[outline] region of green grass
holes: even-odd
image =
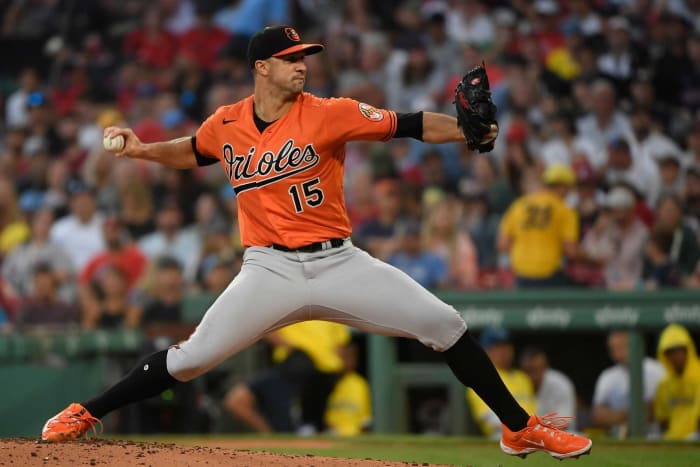
[[[300,438],[280,437],[221,436],[203,437],[157,437],[158,441],[186,444],[225,445],[227,441],[268,440],[265,447],[250,447],[250,449],[289,454],[311,454],[323,456],[396,461],[443,464],[474,467],[509,467],[558,466],[567,465],[542,453],[533,454],[524,460],[501,453],[497,443],[475,438],[411,436],[385,436],[371,435],[353,439],[343,439],[324,437],[302,438],[301,443],[310,439],[328,442],[328,447],[309,448],[305,447],[297,448],[288,446],[290,440]],[[617,442],[595,440],[591,455],[567,461],[573,467],[700,467],[700,444],[670,443]],[[283,447],[274,447],[275,439],[285,443]],[[144,441],[156,439],[139,437]]]

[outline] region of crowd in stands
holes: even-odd
[[[467,69],[485,60],[498,112],[500,135],[492,153],[478,154],[459,144],[433,146],[411,139],[396,139],[387,144],[351,143],[346,156],[346,195],[356,243],[403,270],[430,289],[468,290],[519,287],[575,286],[633,289],[700,286],[698,231],[700,219],[700,10],[694,1],[534,1],[314,2],[281,0],[117,2],[87,2],[7,2],[2,8],[2,42],[13,47],[11,66],[2,72],[2,112],[0,139],[0,253],[2,261],[2,310],[6,320],[29,323],[37,301],[55,304],[57,318],[77,315],[84,326],[137,325],[155,313],[144,313],[157,292],[155,269],[180,269],[173,279],[183,291],[221,290],[237,271],[242,251],[237,232],[235,196],[217,167],[179,172],[143,162],[118,159],[101,149],[102,128],[111,125],[129,126],[146,142],[190,135],[215,108],[251,94],[252,82],[245,58],[248,37],[265,24],[294,23],[308,39],[326,43],[325,53],[307,57],[307,90],[321,96],[346,96],[398,111],[440,111],[451,113],[454,84]],[[62,18],[66,26],[57,30],[50,18]]]
[[[125,0],[67,1],[37,0],[0,3],[0,46],[4,56],[0,84],[0,329],[19,329],[39,323],[101,328],[178,322],[184,293],[221,292],[241,268],[243,248],[238,234],[236,197],[219,167],[182,171],[114,156],[102,148],[103,127],[130,126],[144,143],[191,135],[214,109],[252,94],[253,82],[246,60],[247,40],[266,24],[294,24],[308,42],[324,42],[325,52],[307,57],[306,90],[322,97],[344,96],[400,112],[437,111],[452,114],[454,85],[470,67],[486,62],[501,131],[492,153],[469,152],[465,144],[429,145],[413,139],[396,139],[384,144],[352,143],[347,147],[345,190],[354,243],[401,269],[427,288],[463,291],[532,287],[573,286],[628,290],[700,286],[700,2],[693,0],[424,0],[349,1],[315,0]],[[523,367],[542,374],[547,360],[534,348],[524,355]],[[657,413],[668,420],[669,412],[659,403]],[[673,368],[672,351],[663,363]]]

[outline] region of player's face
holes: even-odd
[[[282,90],[294,94],[302,93],[305,82],[307,69],[304,62],[305,52],[299,52],[293,54],[282,56],[284,57],[271,57],[269,60],[271,81]]]

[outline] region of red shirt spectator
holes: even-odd
[[[156,7],[152,7],[147,10],[144,17],[142,27],[127,34],[123,43],[123,50],[126,55],[135,59],[145,65],[156,68],[165,68],[171,66],[177,52],[177,45],[178,41],[177,37],[168,31],[162,28],[162,20],[160,16],[160,10]]]
[[[124,240],[124,230],[119,221],[114,218],[105,220],[103,229],[107,250],[93,257],[87,264],[80,274],[79,280],[81,285],[87,285],[93,282],[105,268],[114,267],[119,269],[124,275],[126,279],[128,288],[132,288],[142,276],[147,266],[147,259],[135,244],[126,244]]]
[[[219,57],[219,53],[229,40],[230,36],[225,30],[219,28],[214,25],[209,14],[200,13],[197,18],[197,21],[194,27],[185,32],[180,38],[179,43],[179,53],[208,71],[214,70],[218,62]]]

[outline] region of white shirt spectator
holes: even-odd
[[[649,206],[655,206],[660,194],[661,188],[661,181],[658,166],[653,160],[645,157],[635,156],[632,166],[626,170],[608,169],[606,173],[606,179],[609,185],[614,185],[620,182],[628,183],[635,187],[644,197]]]
[[[564,140],[557,138],[546,141],[542,146],[539,152],[540,157],[545,166],[548,167],[556,163],[570,166],[575,155],[579,154],[583,154],[592,166],[594,166],[592,161],[597,157],[597,149],[595,144],[586,138],[577,137],[568,145]]]
[[[138,243],[139,248],[149,260],[154,260],[163,256],[170,256],[178,260],[183,267],[183,274],[188,281],[194,280],[196,275],[196,271],[200,255],[200,244],[197,236],[190,232],[181,230],[176,233],[172,239],[168,239],[162,232],[157,231],[142,237]]]
[[[650,133],[647,137],[639,142],[639,156],[645,158],[653,162],[655,162],[663,156],[666,156],[670,154],[677,156],[681,156],[682,152],[678,145],[669,137],[662,133],[654,131]]]
[[[90,259],[98,253],[105,249],[102,228],[103,218],[99,213],[95,213],[87,223],[82,223],[75,215],[68,215],[57,221],[53,226],[50,233],[50,239],[64,250],[73,261],[74,271],[81,271]]]
[[[19,127],[25,127],[29,121],[29,115],[27,103],[29,93],[23,89],[19,89],[7,97],[6,108],[6,120],[8,128]]]
[[[590,143],[596,145],[596,150],[595,154],[589,162],[596,169],[602,166],[607,160],[607,146],[609,142],[615,138],[622,138],[627,141],[633,154],[636,154],[637,148],[637,142],[634,136],[629,119],[624,113],[618,111],[614,113],[607,126],[602,128],[598,125],[598,121],[593,114],[589,114],[581,118],[577,121],[577,132],[578,136],[585,139]]]
[[[574,385],[566,375],[559,371],[549,368],[545,372],[539,389],[536,395],[538,411],[542,414],[547,414],[551,412],[557,412],[559,415],[572,416],[568,430],[574,430],[576,426],[575,414],[576,412],[576,398]]]
[[[613,410],[627,410],[629,407],[629,369],[621,364],[617,364],[603,371],[596,382],[593,399],[593,405],[604,405]],[[650,402],[654,399],[658,385],[665,373],[661,364],[657,361],[651,358],[645,357],[643,361],[643,398],[645,402]],[[611,435],[619,435],[621,431],[625,427],[618,426],[611,429]]]

